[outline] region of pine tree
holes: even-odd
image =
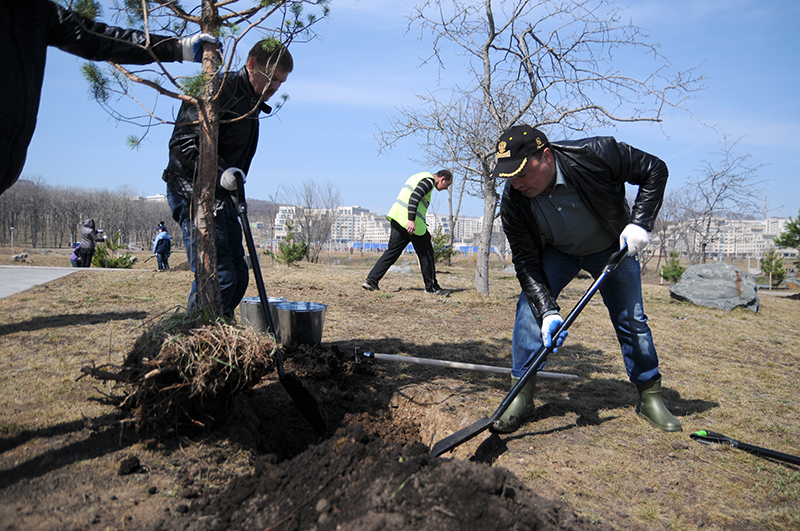
[[[666,280],[673,282],[677,282],[682,276],[686,269],[680,265],[679,254],[672,250],[665,264],[661,269],[659,275]]]
[[[768,282],[771,282],[771,287],[775,287],[781,284],[786,279],[786,272],[783,265],[783,259],[778,254],[774,248],[770,248],[760,260],[760,264],[762,272]]]
[[[287,220],[286,225],[287,234],[284,241],[279,244],[278,251],[279,256],[277,258],[288,266],[290,266],[306,257],[308,252],[308,245],[305,241],[295,242],[294,240],[295,236],[293,230],[293,224],[292,220]]]
[[[774,238],[774,242],[781,247],[788,247],[800,249],[800,214],[797,219],[789,218],[789,222],[786,227],[786,230],[776,237]],[[794,262],[794,265],[800,267],[800,260]]]

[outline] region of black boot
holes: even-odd
[[[648,421],[653,426],[668,432],[682,431],[681,423],[669,412],[663,403],[661,395],[661,375],[657,379],[649,382],[636,384],[639,395],[639,400],[635,408],[636,413],[641,417]]]

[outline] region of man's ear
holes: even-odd
[[[257,61],[255,57],[251,57],[246,61],[246,65],[249,73],[253,74],[254,73],[258,73],[258,66]]]

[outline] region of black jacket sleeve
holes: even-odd
[[[551,143],[551,147],[565,179],[576,188],[583,202],[596,219],[613,234],[619,235],[627,223],[634,223],[651,231],[662,202],[668,176],[666,164],[656,157],[609,137],[596,137],[575,141]],[[504,192],[501,207],[503,226],[511,248],[517,277],[535,315],[540,318],[547,312],[560,310],[545,274],[542,258],[545,244],[529,198],[522,195],[508,183]],[[625,182],[639,187],[635,203],[630,209],[625,200]]]
[[[508,181],[503,194],[501,208],[501,216],[504,230],[512,251],[512,259],[515,267],[516,275],[535,315],[540,319],[547,312],[561,310],[553,294],[543,266],[542,253],[544,245],[529,202],[525,197],[511,186]]]
[[[634,223],[649,231],[653,229],[656,217],[661,206],[668,177],[667,165],[659,158],[622,142],[618,142],[612,137],[595,137],[578,141],[557,143],[553,146],[556,158],[566,179],[577,187],[583,201],[595,217],[613,233],[619,235],[627,223]],[[625,197],[625,182],[639,188],[634,205],[629,209]]]
[[[148,36],[145,32],[109,26],[102,23],[93,21],[48,1],[47,44],[54,46],[68,53],[93,61],[109,61],[122,64],[152,64],[156,59],[166,62],[181,61],[183,56],[178,39],[149,34],[150,53],[147,48]]]

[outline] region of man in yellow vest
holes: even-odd
[[[423,172],[411,176],[406,182],[386,217],[391,222],[391,233],[387,249],[373,267],[362,286],[365,289],[372,291],[380,289],[378,284],[388,270],[400,256],[410,241],[418,256],[426,292],[438,295],[448,295],[447,291],[443,290],[436,281],[434,253],[426,223],[426,212],[430,202],[433,189],[444,191],[452,184],[453,176],[449,170],[443,169],[434,174]]]

